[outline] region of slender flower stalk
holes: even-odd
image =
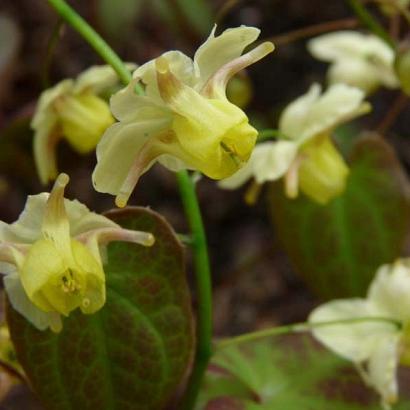
[[[376,35],[386,42],[391,48],[395,48],[395,43],[387,32],[375,19],[367,10],[365,6],[358,0],[347,0],[347,2],[358,18],[366,27]]]
[[[182,171],[178,173],[178,180],[181,197],[191,230],[195,235],[192,247],[194,251],[194,261],[196,276],[196,286],[198,301],[198,316],[197,337],[198,341],[194,366],[190,378],[182,407],[185,410],[192,409],[195,403],[198,394],[202,379],[212,353],[212,294],[211,273],[208,254],[206,236],[195,191],[195,186],[192,180],[186,171]]]
[[[198,310],[198,345],[195,363],[187,389],[185,409],[191,409],[195,403],[198,392],[211,352],[212,316],[211,277],[206,238],[199,206],[193,184],[185,170],[178,173],[178,183],[180,188],[181,196],[193,235],[193,247],[197,285]],[[49,3],[65,21],[81,34],[84,38],[104,60],[114,68],[123,84],[127,85],[131,80],[131,75],[123,62],[102,38],[63,0],[48,0]],[[141,96],[144,92],[141,87],[137,84],[134,91]]]
[[[359,317],[355,318],[325,321],[312,323],[304,322],[292,324],[270,328],[233,337],[217,343],[214,350],[217,352],[230,347],[245,343],[254,342],[266,338],[292,333],[302,332],[306,332],[316,328],[326,327],[330,326],[362,324],[362,323],[377,322],[393,324],[399,329],[402,326],[400,322],[391,318],[385,317]]]

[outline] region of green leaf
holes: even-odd
[[[246,410],[272,410],[276,409],[301,410],[381,410],[379,398],[375,392],[367,387],[351,364],[321,347],[307,334],[293,334],[245,344],[240,347],[234,346],[219,351],[213,359],[201,393],[202,403],[215,404],[215,407],[198,407],[198,410],[211,408],[224,409],[217,406],[219,400],[230,398],[236,399],[228,409],[239,410],[241,405]],[[232,389],[217,397],[215,395],[215,384],[221,384],[221,377],[230,380],[231,386],[235,381],[239,387],[245,385],[252,393],[245,397],[232,394]],[[402,373],[401,400],[392,410],[404,410],[410,408],[410,392],[408,383],[410,372],[404,368]],[[215,366],[219,366],[226,373],[219,372],[219,379],[215,378]]]
[[[156,239],[155,245],[149,249],[138,245],[120,242],[111,243],[108,248],[108,262],[105,266],[107,286],[107,301],[103,309],[92,315],[86,315],[76,312],[64,320],[63,331],[59,334],[38,331],[8,305],[8,320],[11,336],[16,348],[17,355],[35,390],[48,410],[160,410],[171,400],[184,377],[191,360],[193,348],[193,327],[189,291],[185,277],[183,251],[173,231],[161,216],[145,208],[127,208],[123,210],[110,212],[106,215],[126,228],[152,232]]]
[[[359,140],[352,150],[350,164],[351,170],[345,193],[325,206],[317,204],[302,195],[295,201],[285,197],[281,183],[272,184],[269,191],[269,206],[275,230],[296,269],[306,280],[312,289],[319,295],[325,298],[363,296],[377,268],[384,263],[389,263],[401,255],[408,230],[410,213],[408,181],[393,151],[387,143],[376,137],[369,137]]]

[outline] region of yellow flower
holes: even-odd
[[[330,84],[343,83],[363,89],[368,94],[372,92],[382,85],[389,88],[397,88],[399,84],[393,68],[395,54],[392,48],[379,38],[372,34],[363,34],[359,32],[351,31],[340,31],[319,36],[309,41],[308,48],[312,55],[317,59],[331,63],[328,73],[328,79]]]
[[[300,97],[286,107],[279,120],[279,129],[284,138],[274,142],[266,142],[257,145],[248,163],[233,176],[219,182],[220,187],[227,189],[235,189],[253,177],[257,185],[284,177],[285,181],[285,190],[288,197],[295,198],[298,194],[299,188],[308,196],[320,204],[325,204],[344,191],[349,170],[342,157],[335,147],[331,139],[331,133],[337,126],[369,111],[370,107],[368,103],[363,102],[364,94],[361,90],[342,84],[332,85],[322,96],[320,85],[314,84],[306,94]],[[252,203],[258,190],[253,185],[247,200]]]
[[[331,321],[352,320],[351,324],[340,324],[313,328],[313,335],[328,348],[348,360],[354,362],[365,382],[373,388],[380,394],[382,403],[384,409],[389,409],[398,400],[398,385],[396,375],[398,364],[410,365],[410,344],[409,340],[410,312],[410,258],[399,260],[390,265],[384,265],[379,268],[365,298],[344,299],[331,301],[320,306],[313,310],[309,317],[309,324]],[[388,319],[385,321],[367,321],[353,323],[355,318],[370,318],[375,317]]]
[[[62,81],[53,87],[44,91],[40,97],[31,125],[35,131],[34,140],[34,154],[37,170],[41,181],[44,185],[50,180],[54,180],[57,175],[57,171],[55,155],[56,145],[63,136],[75,150],[82,154],[90,152],[95,148],[103,133],[114,121],[107,102],[100,96],[117,85],[119,80],[113,69],[109,66],[94,66],[85,71],[74,80],[68,79]]]
[[[153,245],[153,237],[150,233],[126,230],[107,218],[89,211],[87,207],[75,200],[71,201],[64,198],[64,190],[69,180],[67,174],[60,174],[50,194],[43,193],[29,197],[24,210],[16,223],[8,224],[0,221],[0,271],[7,274],[4,279],[5,288],[12,306],[29,321],[39,329],[44,329],[48,327],[57,332],[62,328],[61,315],[68,316],[70,312],[77,308],[87,315],[99,310],[105,304],[105,276],[99,247],[116,240],[133,242],[148,246]]]
[[[263,43],[251,51],[241,56],[243,50],[257,38],[260,30],[244,26],[224,31],[220,36],[214,37],[214,29],[208,39],[197,51],[193,60],[178,51],[170,51],[138,68],[133,75],[134,80],[129,85],[111,98],[111,110],[119,122],[108,128],[97,147],[97,165],[93,174],[95,190],[116,195],[116,204],[121,207],[125,205],[140,176],[157,161],[172,170],[195,169],[214,179],[229,177],[247,161],[255,144],[257,132],[248,122],[248,118],[242,110],[227,100],[225,93],[228,80],[239,71],[262,58],[274,49],[270,42]],[[145,88],[145,96],[136,96],[135,85],[141,81]]]

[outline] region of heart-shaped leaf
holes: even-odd
[[[213,359],[201,392],[201,404],[197,409],[225,409],[240,410],[272,410],[276,409],[301,410],[381,410],[380,399],[374,391],[368,388],[350,363],[319,346],[308,334],[293,334],[246,344],[240,347],[234,346],[219,351]],[[401,374],[400,401],[392,410],[404,410],[410,408],[410,393],[409,384],[410,372],[403,368]],[[218,389],[217,385],[229,381],[230,385],[237,384],[236,391],[232,389],[224,394],[216,393]],[[249,389],[248,397],[243,395],[245,385]],[[215,371],[215,366],[219,366],[219,370]]]
[[[302,195],[294,201],[285,197],[281,184],[276,183],[271,186],[269,192],[269,206],[276,231],[297,271],[304,277],[315,292],[325,298],[356,296],[363,296],[377,268],[384,263],[389,263],[401,255],[405,239],[408,234],[410,210],[408,181],[391,147],[378,137],[366,137],[357,142],[351,153],[350,174],[345,192],[325,206],[317,204]]]
[[[8,316],[11,336],[16,348],[17,355],[35,390],[47,409],[56,410],[161,410],[173,397],[184,377],[191,360],[193,348],[193,328],[189,292],[184,271],[183,251],[171,228],[161,216],[150,210],[141,208],[130,208],[120,211],[111,211],[106,215],[125,228],[152,232],[157,240],[152,248],[117,241],[108,246],[108,262],[105,266],[107,293],[107,301],[103,309],[92,315],[86,315],[76,312],[64,320],[63,330],[59,335],[48,331],[38,331],[8,305]]]

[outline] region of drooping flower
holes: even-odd
[[[50,327],[54,331],[59,332],[62,327],[61,315],[68,316],[70,312],[78,308],[85,314],[90,314],[99,310],[105,304],[105,278],[100,248],[112,241],[127,241],[149,246],[153,244],[154,238],[150,233],[126,230],[107,218],[92,212],[84,205],[75,200],[64,199],[64,190],[69,180],[67,174],[60,174],[50,194],[43,193],[29,197],[24,210],[16,222],[9,224],[0,221],[0,271],[6,274],[4,281],[5,288],[12,307],[40,330]]]
[[[138,68],[133,75],[133,81],[111,98],[111,110],[118,121],[107,130],[97,147],[97,165],[93,174],[95,190],[116,195],[116,204],[124,207],[140,176],[157,161],[173,171],[186,168],[195,169],[214,179],[220,179],[231,175],[247,161],[255,144],[257,132],[249,123],[246,114],[226,98],[225,91],[229,79],[242,69],[261,59],[273,50],[273,45],[268,41],[241,56],[243,50],[257,38],[260,32],[257,28],[243,26],[238,28],[230,29],[215,37],[215,28],[207,40],[197,51],[193,60],[178,51],[170,51]],[[145,96],[135,94],[135,87],[140,81],[145,88]]]
[[[321,322],[347,320],[361,318],[384,318],[388,320],[362,321],[326,326],[314,327],[312,331],[314,336],[327,347],[341,356],[355,363],[360,373],[366,382],[380,394],[384,409],[390,409],[390,405],[396,403],[398,396],[398,386],[396,375],[398,364],[410,365],[410,259],[401,259],[390,265],[384,265],[379,268],[374,279],[369,288],[366,299],[359,298],[336,300],[324,304],[315,309],[309,316],[309,322],[313,324]]]
[[[279,120],[280,140],[273,142],[266,142],[258,144],[254,150],[250,159],[246,165],[231,177],[219,182],[220,187],[227,189],[235,189],[251,178],[255,180],[249,200],[253,202],[255,198],[252,193],[257,192],[256,186],[284,177],[285,181],[285,193],[292,198],[297,197],[299,189],[312,199],[321,204],[325,204],[344,191],[349,170],[343,158],[334,145],[331,138],[332,131],[339,125],[363,114],[369,111],[370,107],[368,103],[364,102],[364,94],[361,90],[342,84],[335,84],[321,95],[321,87],[315,83],[306,94],[300,97],[286,107]]]
[[[370,93],[380,86],[384,86],[390,88],[397,88],[399,84],[393,68],[395,55],[393,49],[374,34],[364,34],[354,31],[341,31],[327,34],[317,37],[309,41],[308,48],[311,54],[317,59],[331,63],[328,73],[328,79],[330,84],[339,83],[343,83],[363,89],[366,93]]]
[[[89,153],[95,148],[103,133],[114,121],[107,102],[103,97],[104,93],[116,86],[119,82],[117,75],[110,66],[94,66],[81,73],[75,80],[69,79],[64,80],[43,92],[40,97],[31,125],[35,131],[34,140],[34,154],[37,170],[41,181],[44,185],[57,177],[56,152],[56,145],[61,138],[65,138],[76,151],[82,154]],[[134,68],[134,64],[129,67]]]

